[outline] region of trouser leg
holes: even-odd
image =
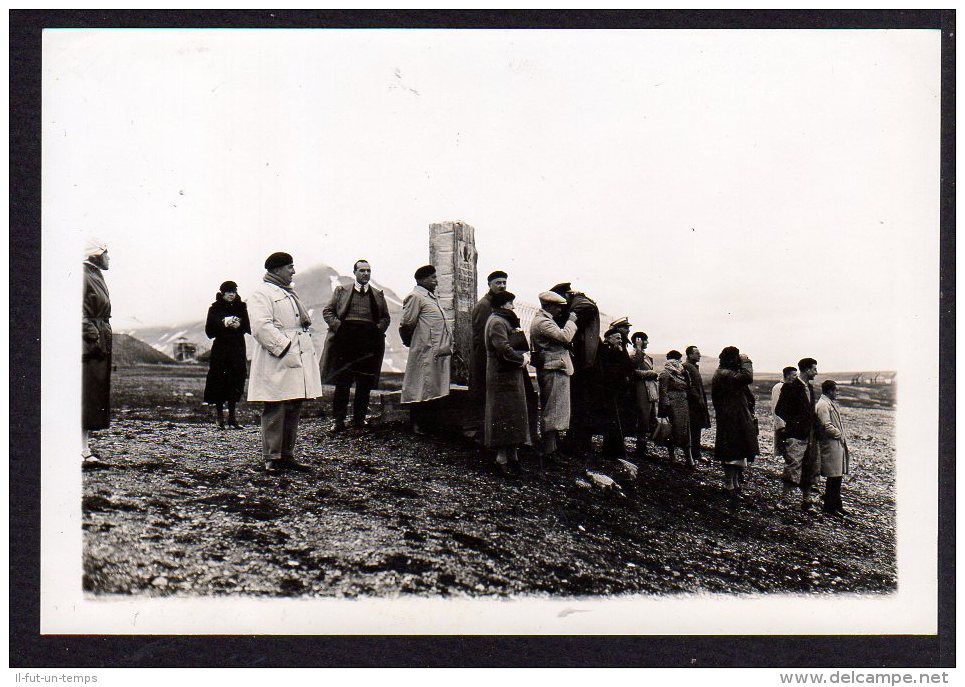
[[[557,451],[558,445],[558,430],[544,430],[542,437],[542,446],[544,455],[549,455]]]
[[[826,481],[824,510],[828,512],[834,512],[838,510],[842,507],[841,496],[841,491],[842,477],[828,477]]]
[[[284,421],[282,435],[282,442],[280,451],[282,459],[293,459],[295,456],[295,447],[301,408],[303,401],[299,399],[284,402]]]
[[[339,424],[344,424],[347,412],[348,402],[350,394],[350,388],[351,382],[347,382],[340,380],[336,383],[333,399],[332,413],[334,421]]]
[[[228,401],[228,419],[229,423],[236,423],[236,401]]]
[[[701,428],[695,425],[696,423],[692,422],[690,428],[690,445],[689,452],[694,462],[699,462],[701,458],[700,444],[701,440]]]
[[[260,430],[262,442],[262,454],[265,461],[279,460],[282,454],[283,432],[285,417],[285,402],[265,402],[262,411],[260,425]]]
[[[358,426],[364,424],[369,405],[370,396],[373,386],[373,379],[367,375],[359,375],[356,380],[355,396],[353,404],[353,423]]]

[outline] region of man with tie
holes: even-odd
[[[785,465],[782,477],[783,482],[782,501],[797,487],[801,488],[802,495],[801,510],[807,512],[811,510],[811,494],[814,482],[820,470],[820,465],[814,440],[815,416],[815,396],[811,381],[817,376],[817,361],[812,358],[804,358],[798,362],[799,377],[783,385],[774,413],[785,422]]]
[[[361,259],[355,262],[353,269],[355,280],[351,286],[338,285],[334,288],[331,299],[321,312],[329,328],[326,335],[321,364],[321,376],[323,383],[335,384],[332,413],[334,418],[330,433],[334,435],[344,430],[351,384],[356,383],[352,425],[355,430],[364,430],[370,393],[378,384],[385,348],[385,333],[391,321],[383,291],[371,286],[371,267],[368,261]]]

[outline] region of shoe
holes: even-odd
[[[234,429],[243,429],[244,427],[245,426],[239,424],[236,420],[230,419],[229,420],[227,424],[228,424],[228,426]]]
[[[810,513],[812,510],[812,503],[809,501],[805,501],[801,503],[800,510],[805,513]]]
[[[847,510],[842,507],[840,507],[834,511],[837,514],[843,516],[851,515],[851,512]]]
[[[283,470],[302,472],[311,472],[311,468],[307,465],[298,462],[293,458],[278,460],[279,467]]]
[[[429,433],[417,424],[412,424],[412,431],[415,435],[420,436],[425,436]]]
[[[224,430],[225,428],[225,424],[223,419],[218,419],[217,421],[217,425],[220,430]]]
[[[493,463],[493,468],[496,475],[504,477],[511,478],[516,476],[513,471],[510,467],[508,463]]]
[[[351,424],[351,428],[353,432],[359,433],[363,433],[367,430],[371,429],[371,425],[364,420],[360,421],[355,421],[353,420]]]
[[[329,437],[333,437],[345,431],[346,430],[346,426],[343,421],[339,420],[333,421],[333,423],[327,433]]]
[[[270,475],[276,475],[281,474],[281,470],[278,466],[279,461],[271,460],[266,461],[265,468],[265,472]]]

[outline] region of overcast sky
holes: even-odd
[[[923,308],[936,309],[939,214],[940,36],[937,31],[756,31],[66,30],[44,32],[43,226],[45,280],[75,280],[83,239],[92,234],[108,242],[113,262],[107,276],[117,328],[201,319],[220,281],[235,279],[244,297],[261,279],[264,257],[277,249],[293,253],[297,270],[325,262],[347,275],[359,256],[371,260],[375,280],[403,295],[411,289],[413,269],[428,261],[428,224],[461,219],[476,228],[480,281],[497,266],[510,272],[510,289],[527,302],[556,282],[570,280],[612,315],[629,315],[635,329],[647,330],[655,352],[696,344],[714,358],[723,345],[738,345],[764,370],[775,370],[808,354],[825,370],[896,369],[900,330],[913,325]]]

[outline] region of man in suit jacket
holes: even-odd
[[[329,434],[333,435],[344,430],[351,384],[356,385],[352,423],[353,429],[364,430],[371,390],[377,386],[384,356],[385,333],[390,323],[390,317],[383,292],[371,286],[371,266],[365,259],[356,261],[353,268],[355,282],[350,286],[336,285],[329,302],[322,310],[323,318],[329,327],[326,337],[321,364],[321,381],[335,385],[332,411],[334,420]]]
[[[706,395],[701,375],[699,369],[701,354],[697,346],[692,345],[685,348],[686,360],[683,365],[691,380],[691,384],[688,390],[688,400],[690,431],[691,438],[690,449],[691,457],[695,464],[702,460],[700,449],[701,435],[701,429],[710,427],[710,421]]]
[[[787,497],[796,487],[800,487],[802,494],[801,509],[806,512],[811,510],[811,493],[814,481],[820,469],[820,465],[814,440],[815,416],[815,395],[811,382],[817,374],[817,361],[812,358],[804,358],[798,362],[800,377],[783,385],[775,412],[785,423],[785,466],[782,477],[783,483],[782,499]]]

